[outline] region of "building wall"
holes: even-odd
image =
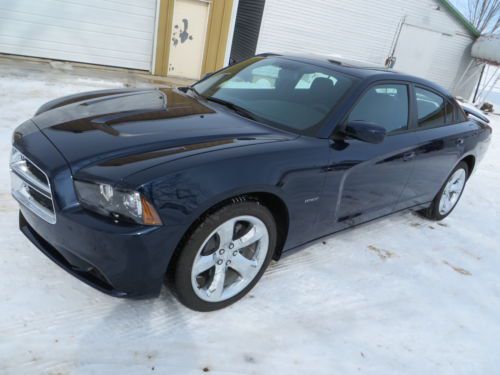
[[[342,57],[365,61],[383,65],[387,57],[390,56],[394,40],[402,19],[407,24],[440,32],[442,36],[432,61],[431,68],[424,78],[435,81],[448,89],[452,89],[455,81],[464,71],[471,59],[470,46],[474,38],[466,28],[446,9],[435,0],[334,0],[310,0],[306,2],[295,0],[267,0],[264,12],[257,49],[257,53],[270,52],[308,52],[338,55]],[[476,80],[472,81],[456,93],[469,98]]]

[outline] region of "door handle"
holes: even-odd
[[[461,139],[457,139],[455,142],[456,145],[459,146],[460,146],[464,144],[464,139],[460,138]]]
[[[416,154],[413,150],[412,152],[408,152],[404,154],[403,155],[403,161],[409,161],[415,158]]]

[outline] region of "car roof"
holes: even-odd
[[[274,53],[265,53],[258,56],[274,56],[302,62],[312,64],[360,78],[372,81],[383,80],[399,80],[408,81],[427,86],[447,96],[451,97],[451,95],[446,89],[435,83],[419,77],[407,74],[379,65],[358,60],[348,59],[333,55],[289,53],[278,54]]]

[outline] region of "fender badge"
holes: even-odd
[[[315,197],[307,199],[303,202],[306,204],[312,203],[318,201],[319,199],[319,197]]]

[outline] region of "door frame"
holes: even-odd
[[[201,77],[205,74],[222,68],[224,65],[230,27],[233,11],[233,0],[198,0],[210,3],[209,16],[202,65]],[[168,66],[170,46],[172,35],[174,5],[176,0],[159,0],[158,15],[158,21],[156,31],[156,47],[154,53],[154,63],[153,75],[164,76],[168,76]]]

